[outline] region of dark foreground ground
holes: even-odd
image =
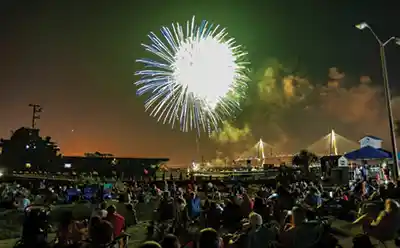
[[[6,248],[13,247],[21,233],[21,222],[24,216],[20,213],[14,213],[9,213],[8,214],[0,213],[0,248]],[[146,228],[151,217],[154,207],[150,204],[138,204],[137,209],[139,224],[128,229],[127,232],[132,235],[129,243],[129,247],[137,247],[145,239],[146,233]],[[75,205],[61,205],[59,206],[55,206],[53,211],[50,213],[52,219],[58,219],[64,212],[64,211],[73,209],[73,213],[77,209],[85,209],[87,208]],[[87,215],[86,211],[78,210],[78,215],[82,214]],[[54,239],[55,235],[50,233],[50,240]],[[58,224],[56,222],[51,224],[55,226]]]
[[[137,207],[137,211],[139,220],[139,224],[135,226],[128,229],[127,232],[132,235],[129,244],[130,248],[138,247],[145,238],[146,234],[146,228],[149,220],[150,220],[153,209],[153,205],[149,204],[139,204]],[[9,248],[13,247],[16,242],[21,230],[21,226],[18,221],[3,217],[3,219],[0,214],[0,238],[3,240],[0,240],[0,248]],[[340,244],[344,247],[352,247],[352,237],[345,238],[340,236]],[[339,228],[349,223],[339,220],[333,221],[333,227]],[[60,206],[54,212],[58,212],[58,214],[62,214],[62,210],[61,212],[60,209],[71,208],[77,207],[70,204],[70,206]],[[359,228],[355,228],[351,230],[350,234],[355,235],[362,232]],[[393,242],[390,242],[385,245],[389,248],[396,247]],[[54,238],[54,234],[50,235],[50,239]],[[374,244],[378,244],[378,242],[373,241]],[[380,247],[384,247],[382,244]]]

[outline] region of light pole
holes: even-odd
[[[393,41],[398,45],[400,45],[400,39],[395,37],[391,37],[383,43],[370,26],[365,22],[363,22],[355,26],[360,30],[368,29],[373,35],[379,44],[380,50],[381,67],[382,71],[384,86],[386,102],[386,106],[388,113],[389,125],[391,140],[393,159],[395,174],[398,178],[400,176],[399,172],[400,172],[398,161],[396,138],[394,123],[391,103],[391,99],[390,88],[388,80],[388,75],[386,61],[385,53],[385,49],[386,45]]]
[[[32,121],[31,128],[34,129],[36,128],[36,120],[40,119],[40,113],[41,113],[43,109],[42,108],[39,104],[29,104],[29,107],[33,108],[32,109]]]

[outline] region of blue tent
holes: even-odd
[[[348,153],[344,155],[347,159],[351,160],[370,159],[382,159],[391,158],[391,154],[378,149],[374,148],[370,146],[366,146],[354,151]]]

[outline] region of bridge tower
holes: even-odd
[[[336,134],[334,130],[332,128],[329,139],[330,143],[329,145],[330,149],[330,155],[338,155],[338,152],[336,138]]]
[[[358,143],[338,134],[333,130],[332,130],[328,134],[318,140],[309,146],[308,145],[307,150],[316,154],[319,156],[340,155],[345,153],[359,148],[359,144]]]

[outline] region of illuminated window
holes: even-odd
[[[64,166],[64,168],[70,168],[73,166],[69,163],[65,163]]]

